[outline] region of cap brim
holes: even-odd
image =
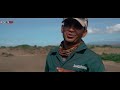
[[[83,21],[77,18],[71,18],[74,19],[80,23],[84,28],[85,26],[83,22]],[[62,24],[66,19],[70,19],[68,18],[63,18]]]

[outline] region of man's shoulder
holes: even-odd
[[[49,51],[49,55],[54,54],[52,53],[57,53],[57,52],[59,48],[59,46],[57,46],[53,48]]]
[[[92,58],[94,58],[94,60],[98,60],[99,59],[100,60],[101,59],[100,55],[99,55],[95,52],[88,48],[87,49],[85,53],[87,56],[87,57]]]
[[[94,55],[99,55],[97,53],[92,50],[88,48],[87,47],[86,53],[88,53]]]

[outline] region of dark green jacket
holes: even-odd
[[[77,72],[104,72],[105,70],[105,68],[101,59],[100,56],[99,56],[95,53],[86,47],[88,46],[84,45],[86,44],[84,43],[82,44],[72,53],[71,54],[67,59],[66,61],[63,61],[61,56],[59,55],[58,51],[59,47],[56,48],[50,51],[47,57],[46,61],[45,72],[57,72],[56,67],[59,67],[70,70],[73,70]]]

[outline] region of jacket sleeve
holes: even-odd
[[[52,52],[49,52],[46,58],[45,70],[43,71],[48,72],[49,72],[49,63],[48,65],[50,58],[50,53]]]
[[[45,72],[49,72],[49,67],[47,62],[46,60],[45,71]]]

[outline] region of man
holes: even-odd
[[[62,24],[63,22],[62,28],[61,26],[61,31],[63,35],[64,40],[61,42],[60,46],[50,51],[47,57],[46,61],[45,72],[104,72],[105,70],[105,68],[100,57],[94,52],[87,48],[87,47],[82,39],[82,38],[86,36],[87,32],[88,23],[88,19],[86,18],[64,18]]]

